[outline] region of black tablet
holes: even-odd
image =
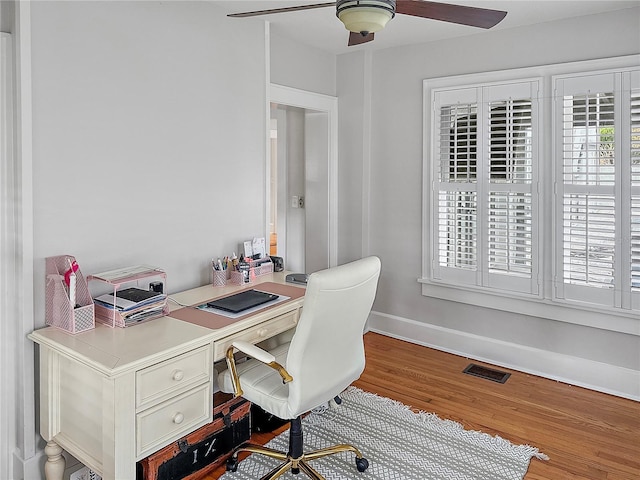
[[[243,311],[274,300],[278,300],[279,296],[275,294],[254,290],[248,290],[232,295],[211,301],[206,304],[209,308],[219,309],[227,312],[238,313]]]

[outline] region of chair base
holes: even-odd
[[[347,451],[355,453],[355,463],[359,472],[363,472],[368,468],[369,463],[357,448],[348,444],[340,444],[324,448],[307,453],[303,453],[303,436],[301,415],[290,421],[289,440],[289,449],[288,453],[260,445],[247,443],[236,448],[227,462],[227,471],[236,471],[238,464],[238,453],[243,452],[262,454],[283,461],[282,463],[264,476],[259,480],[274,480],[290,470],[295,474],[304,473],[313,480],[327,480],[309,465],[308,461]],[[336,403],[341,403],[341,398],[335,397]]]
[[[227,463],[227,470],[234,471],[237,469],[238,461],[238,453],[243,452],[262,454],[274,459],[284,460],[284,462],[265,475],[259,480],[274,480],[290,470],[294,473],[304,472],[309,478],[315,480],[327,480],[323,476],[310,466],[307,462],[311,460],[338,453],[348,451],[355,453],[356,457],[356,466],[359,472],[364,472],[369,465],[367,461],[356,447],[346,444],[341,444],[302,454],[296,458],[287,453],[259,445],[249,443],[235,449],[231,457]]]

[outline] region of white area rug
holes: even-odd
[[[354,454],[346,453],[330,456],[309,462],[315,469],[329,480],[425,480],[429,479],[464,480],[522,480],[528,468],[531,458],[549,459],[534,447],[526,445],[514,445],[507,440],[480,432],[465,430],[459,423],[441,419],[433,414],[414,411],[401,403],[363,391],[351,386],[342,394],[343,403],[334,408],[313,412],[303,420],[304,450],[308,451],[340,443],[348,443],[358,447],[371,466],[363,473],[357,472]],[[280,463],[276,460],[253,454],[239,464],[237,472],[223,474],[222,480],[257,480]],[[267,446],[286,451],[288,446],[288,430],[272,440]],[[301,472],[298,476],[288,473],[279,478],[300,480],[307,477]]]

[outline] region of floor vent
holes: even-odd
[[[493,381],[499,383],[505,383],[510,376],[510,373],[503,372],[482,366],[474,364],[469,364],[462,373],[464,373],[482,378]]]

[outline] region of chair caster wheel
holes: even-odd
[[[232,472],[236,472],[238,467],[239,462],[237,457],[231,457],[227,460],[226,465],[226,470]]]
[[[359,472],[363,472],[369,467],[369,463],[367,459],[365,458],[356,458],[355,463],[356,461],[356,466]]]

